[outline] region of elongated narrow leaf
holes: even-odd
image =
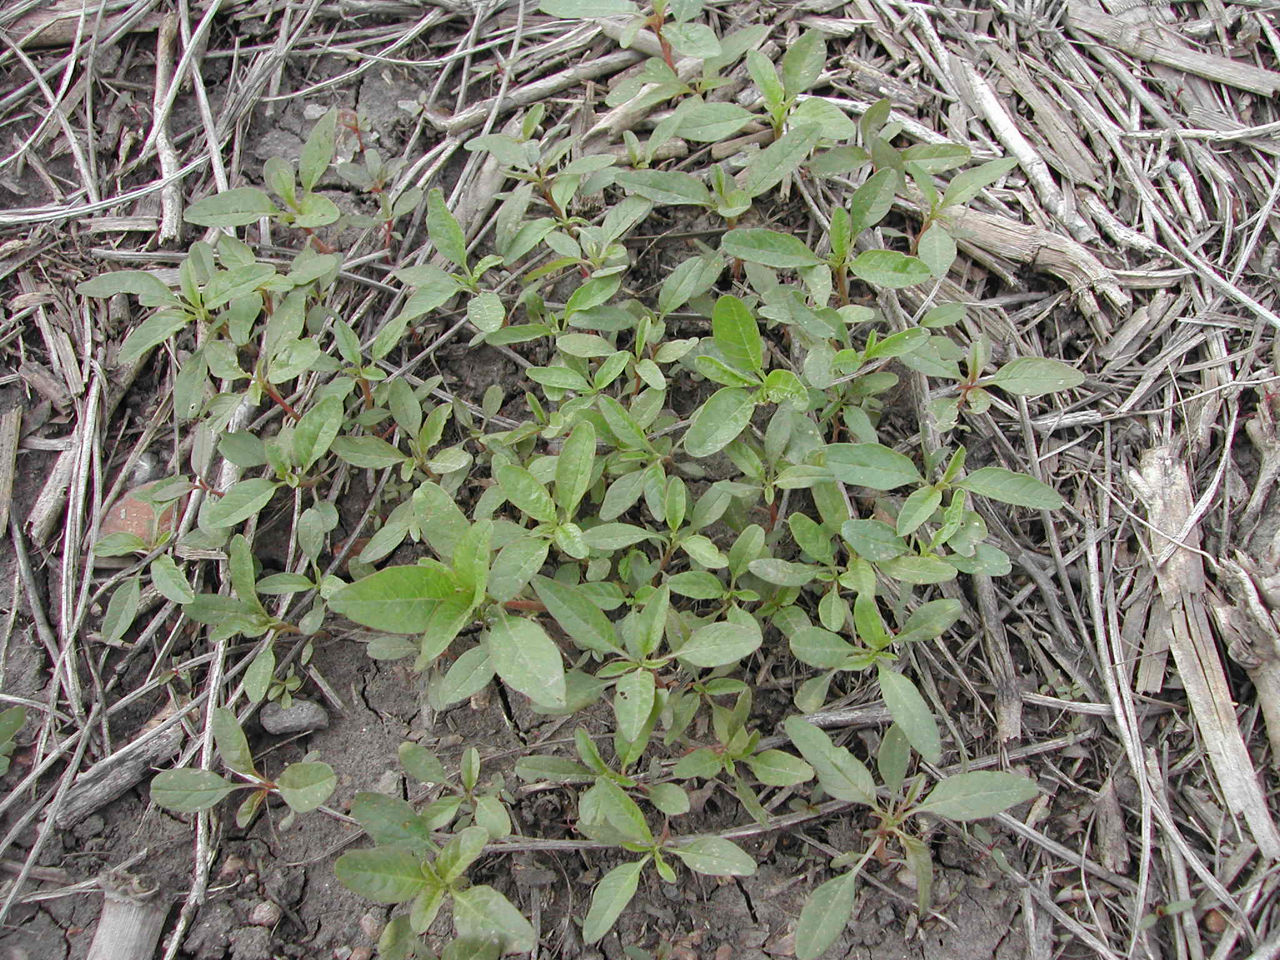
[[[151,785],[151,799],[157,805],[165,809],[181,813],[197,812],[211,808],[236,789],[234,785],[212,771],[188,768],[162,771],[153,778]]]
[[[466,240],[461,228],[446,204],[442,191],[438,188],[434,188],[428,193],[426,222],[429,236],[441,256],[460,267],[466,266]]]
[[[613,625],[604,614],[578,587],[545,577],[535,576],[532,581],[535,592],[559,625],[577,645],[584,649],[607,653],[616,652],[620,649]]]
[[[590,421],[583,421],[575,427],[563,446],[556,465],[555,501],[567,516],[572,516],[591,484],[596,453],[596,438],[595,429]]]
[[[976,494],[1013,505],[1041,509],[1060,509],[1064,503],[1063,498],[1052,488],[1030,476],[1013,472],[1000,467],[984,467],[970,474],[954,485]]]
[[[618,680],[615,686],[614,706],[618,734],[628,742],[637,740],[643,732],[652,710],[655,698],[655,682],[653,672],[641,668],[625,675]]]
[[[763,341],[760,335],[758,322],[741,300],[731,295],[723,295],[717,301],[713,311],[712,326],[714,341],[728,362],[739,369],[758,373],[762,370],[763,354]]]
[[[658,204],[669,205],[691,205],[709,207],[712,202],[711,192],[702,181],[688,174],[676,171],[644,170],[618,174],[617,183],[628,191]]]
[[[749,393],[744,389],[727,387],[718,391],[696,411],[684,436],[685,451],[695,457],[707,457],[721,450],[738,437],[750,421],[755,405]]]
[[[267,505],[278,486],[276,482],[262,478],[253,478],[240,481],[229,488],[220,499],[207,499],[202,505],[199,518],[200,526],[206,528],[225,528],[235,526],[257,513]]]
[[[262,217],[278,213],[278,209],[265,192],[255,187],[243,187],[228,190],[202,199],[190,205],[184,213],[184,220],[194,225],[210,227],[238,227],[254,223]]]
[[[349,851],[338,858],[333,868],[340,883],[360,896],[379,903],[402,903],[411,899],[428,886],[417,856],[407,850],[391,847],[379,847],[374,849]]]
[[[563,707],[565,703],[566,685],[562,656],[559,649],[542,628],[533,621],[503,616],[491,628],[485,643],[494,669],[505,683],[527,696],[537,704],[549,707]]]
[[[908,678],[882,665],[879,669],[879,682],[885,703],[899,728],[906,736],[911,745],[930,763],[938,763],[941,759],[941,742],[936,722],[928,705],[913,683]]]
[[[949,777],[938,784],[914,812],[927,812],[950,819],[964,821],[992,816],[1017,804],[1033,799],[1039,792],[1037,785],[1029,778],[1001,771],[975,771]]]
[[[846,749],[835,745],[824,731],[799,716],[791,716],[785,722],[785,729],[788,736],[807,762],[813,767],[824,789],[834,798],[868,804],[875,803],[875,787],[870,771]]]
[[[505,464],[497,468],[495,475],[502,492],[512,504],[537,521],[547,523],[556,521],[556,510],[554,502],[546,487],[524,468],[509,464]]]
[[[670,847],[670,852],[680,858],[689,869],[706,876],[729,877],[750,876],[755,874],[757,865],[752,857],[731,841],[717,837],[703,837],[685,844]]]
[[[884,250],[871,250],[860,254],[849,265],[850,272],[866,283],[891,289],[899,289],[925,282],[932,276],[929,266],[919,259],[896,251]]]
[[[650,858],[646,857],[641,860],[625,863],[614,868],[602,877],[592,894],[591,904],[583,926],[583,940],[587,943],[595,943],[608,932],[635,895],[641,871]]]
[[[826,466],[839,481],[878,490],[891,490],[906,484],[922,482],[919,472],[910,458],[878,443],[861,443],[857,444],[830,444],[825,449]]]
[[[753,619],[749,624],[722,622],[709,624],[694,631],[677,653],[679,659],[694,666],[708,668],[733,663],[757,650],[762,642],[762,636],[759,626]]]
[[[796,268],[816,265],[821,260],[798,237],[763,228],[739,228],[730,231],[722,237],[721,250],[727,255],[751,262],[779,269]]]
[[[824,883],[813,892],[802,910],[795,933],[795,954],[798,960],[815,960],[834,943],[848,922],[853,909],[857,890],[857,872],[849,872]]]
[[[438,602],[452,596],[456,588],[454,578],[441,564],[430,566],[421,565],[388,567],[337,591],[329,601],[330,608],[335,612],[367,627],[392,633],[418,633],[427,629]]]
[[[998,386],[1007,392],[1023,396],[1034,397],[1079,386],[1085,381],[1084,374],[1063,362],[1049,358],[1035,357],[1015,358],[1000,368],[996,374],[984,381],[984,386]]]
[[[217,708],[213,711],[211,725],[219,757],[227,768],[233,772],[251,776],[256,775],[252,754],[245,736],[233,711],[225,708]]]
[[[744,191],[751,197],[759,196],[777,185],[803,162],[821,137],[821,130],[810,124],[791,130],[753,157],[746,167],[741,184]]]

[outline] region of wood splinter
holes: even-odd
[[[169,909],[167,902],[156,896],[159,887],[148,886],[137,876],[122,872],[108,871],[99,877],[98,882],[104,893],[104,902],[94,937],[88,953],[88,960],[148,960],[154,956]]]

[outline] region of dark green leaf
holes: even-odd
[[[392,633],[420,633],[428,628],[437,602],[451,597],[457,588],[454,578],[441,564],[421,565],[387,567],[338,590],[329,601],[333,611],[367,627]]]
[[[972,493],[1010,504],[1031,508],[1052,510],[1061,508],[1064,504],[1063,498],[1053,489],[1035,478],[998,467],[984,467],[970,474],[954,485]]]
[[[181,768],[163,771],[153,778],[150,790],[152,802],[165,809],[181,813],[199,812],[213,807],[232,792],[237,787],[212,771],[189,768]]]
[[[255,187],[243,187],[228,190],[202,199],[187,207],[183,217],[188,223],[208,227],[239,227],[257,222],[260,218],[278,213],[278,209],[265,192]]]
[[[754,409],[754,403],[749,393],[739,388],[726,387],[718,391],[696,411],[684,436],[685,451],[695,458],[707,457],[721,450],[735,439],[749,423]]]
[[[763,228],[738,228],[728,232],[722,237],[721,250],[727,255],[766,266],[781,269],[804,267],[816,265],[822,261],[798,237]]]
[[[635,895],[641,871],[650,858],[646,857],[641,860],[625,863],[614,868],[602,877],[593,892],[589,910],[583,925],[583,940],[587,943],[594,943],[606,934]]]
[[[1039,789],[1034,781],[1029,778],[1001,771],[977,771],[953,775],[940,782],[913,812],[927,812],[950,819],[964,821],[989,817],[1017,804],[1033,799],[1038,795]]]
[[[941,761],[941,742],[933,715],[927,704],[913,683],[906,677],[881,665],[879,669],[879,682],[885,703],[898,726],[915,749],[928,762],[936,764]]]
[[[335,874],[341,883],[356,894],[379,903],[402,903],[411,899],[428,886],[418,859],[408,850],[391,847],[380,847],[375,849],[350,851],[340,856],[334,866]]]

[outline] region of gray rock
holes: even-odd
[[[270,702],[263,706],[258,716],[265,732],[278,735],[299,733],[328,728],[329,718],[326,710],[318,704],[295,698],[287,709],[281,707],[278,703]]]

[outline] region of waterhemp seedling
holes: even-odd
[[[547,0],[542,9],[565,16],[629,14],[659,35],[664,55],[646,65],[627,95],[651,105],[675,101],[646,144],[630,140],[630,161],[587,153],[540,104],[523,117],[517,135],[486,134],[466,146],[493,155],[509,177],[487,254],[473,252],[438,189],[422,196],[434,258],[393,274],[405,294],[400,312],[358,330],[330,308],[342,261],[319,236],[337,212],[317,189],[334,155],[335,113],[317,123],[297,165],[268,163],[266,188],[242,187],[193,203],[188,221],[229,232],[265,220],[299,242],[292,265],[267,263],[231,232],[192,244],[174,290],[149,272],[109,272],[79,286],[85,296],[135,295],[152,313],[128,335],[121,352],[135,358],[161,346],[175,362],[175,417],[197,432],[191,470],[167,479],[160,501],[200,496],[195,527],[181,539],[98,543],[98,552],[147,558],[124,571],[106,609],[103,638],[125,644],[146,582],[213,640],[256,640],[243,682],[251,701],[290,697],[305,681],[276,667],[276,637],[313,634],[342,617],[375,631],[367,652],[426,672],[429,703],[444,710],[498,681],[542,715],[574,716],[576,758],[534,750],[514,761],[519,779],[577,786],[575,831],[621,859],[597,884],[582,919],[586,940],[604,937],[637,891],[646,868],[672,883],[678,861],[696,873],[728,878],[754,872],[753,856],[721,835],[680,831],[696,780],[721,785],[766,829],[777,789],[804,805],[833,797],[865,814],[864,842],[839,856],[798,920],[797,956],[817,957],[841,932],[866,863],[903,861],[927,904],[931,865],[919,825],[925,815],[963,821],[988,816],[1035,795],[1033,781],[1004,771],[933,775],[953,750],[906,664],[910,647],[944,638],[963,614],[936,586],[969,574],[1004,576],[1012,567],[974,506],[975,497],[1042,512],[1063,506],[1044,482],[994,463],[974,469],[952,434],[1000,392],[1030,398],[1080,385],[1081,374],[1057,360],[1018,357],[993,370],[984,339],[962,340],[964,305],[939,303],[894,327],[866,294],[934,284],[952,267],[951,212],[1014,168],[1002,159],[967,169],[969,151],[953,145],[905,145],[886,101],[854,120],[814,93],[827,58],[821,34],[804,32],[775,66],[759,53],[761,27],[716,37],[693,1],[657,3],[649,14],[614,0]],[[430,792],[427,804],[360,792],[350,811],[375,844],[341,856],[338,879],[377,902],[409,905],[386,927],[384,957],[428,956],[420,938],[447,905],[456,935],[444,956],[490,956],[531,949],[534,929],[501,892],[468,876],[513,829],[513,795],[498,776],[482,784],[480,753],[468,747],[454,775],[420,746],[405,745],[399,760]],[[153,781],[152,798],[174,811],[204,810],[243,789],[242,826],[274,792],[297,813],[318,807],[333,788],[333,771],[310,758],[265,777],[229,708],[210,714],[219,755],[232,780],[210,770],[167,770]],[[414,326],[444,310],[466,319],[474,342],[518,349],[529,360],[524,396],[492,387],[474,409],[406,370]],[[878,748],[879,787],[861,759],[806,720],[852,672],[873,680],[893,718]],[[340,523],[329,489],[338,468],[382,474],[372,536],[350,555],[347,579],[328,572]],[[652,285],[636,271],[634,236],[658,209],[678,217],[683,206],[716,224]],[[658,148],[672,139],[722,141],[753,122],[772,132],[771,143],[706,170],[662,168]],[[822,193],[843,197],[816,247],[788,228],[778,189],[787,178],[833,178]],[[786,723],[760,713],[750,684],[760,650],[794,657],[801,675]],[[904,368],[928,384],[929,433],[889,432],[884,414]],[[296,548],[289,570],[259,566],[243,527],[288,522]],[[755,109],[704,100],[723,69],[742,59],[761,94]],[[367,149],[338,173],[385,198],[397,168]],[[227,592],[196,593],[191,555],[224,557]],[[231,415],[245,403],[278,411],[263,433],[230,430]],[[226,490],[209,481],[215,451],[242,472]],[[687,85],[672,69],[675,55],[703,60],[702,79]],[[410,206],[404,195],[379,209],[386,230]],[[418,560],[385,564],[407,542]],[[764,748],[764,736],[781,732],[791,746]],[[896,204],[919,214],[890,221]]]

